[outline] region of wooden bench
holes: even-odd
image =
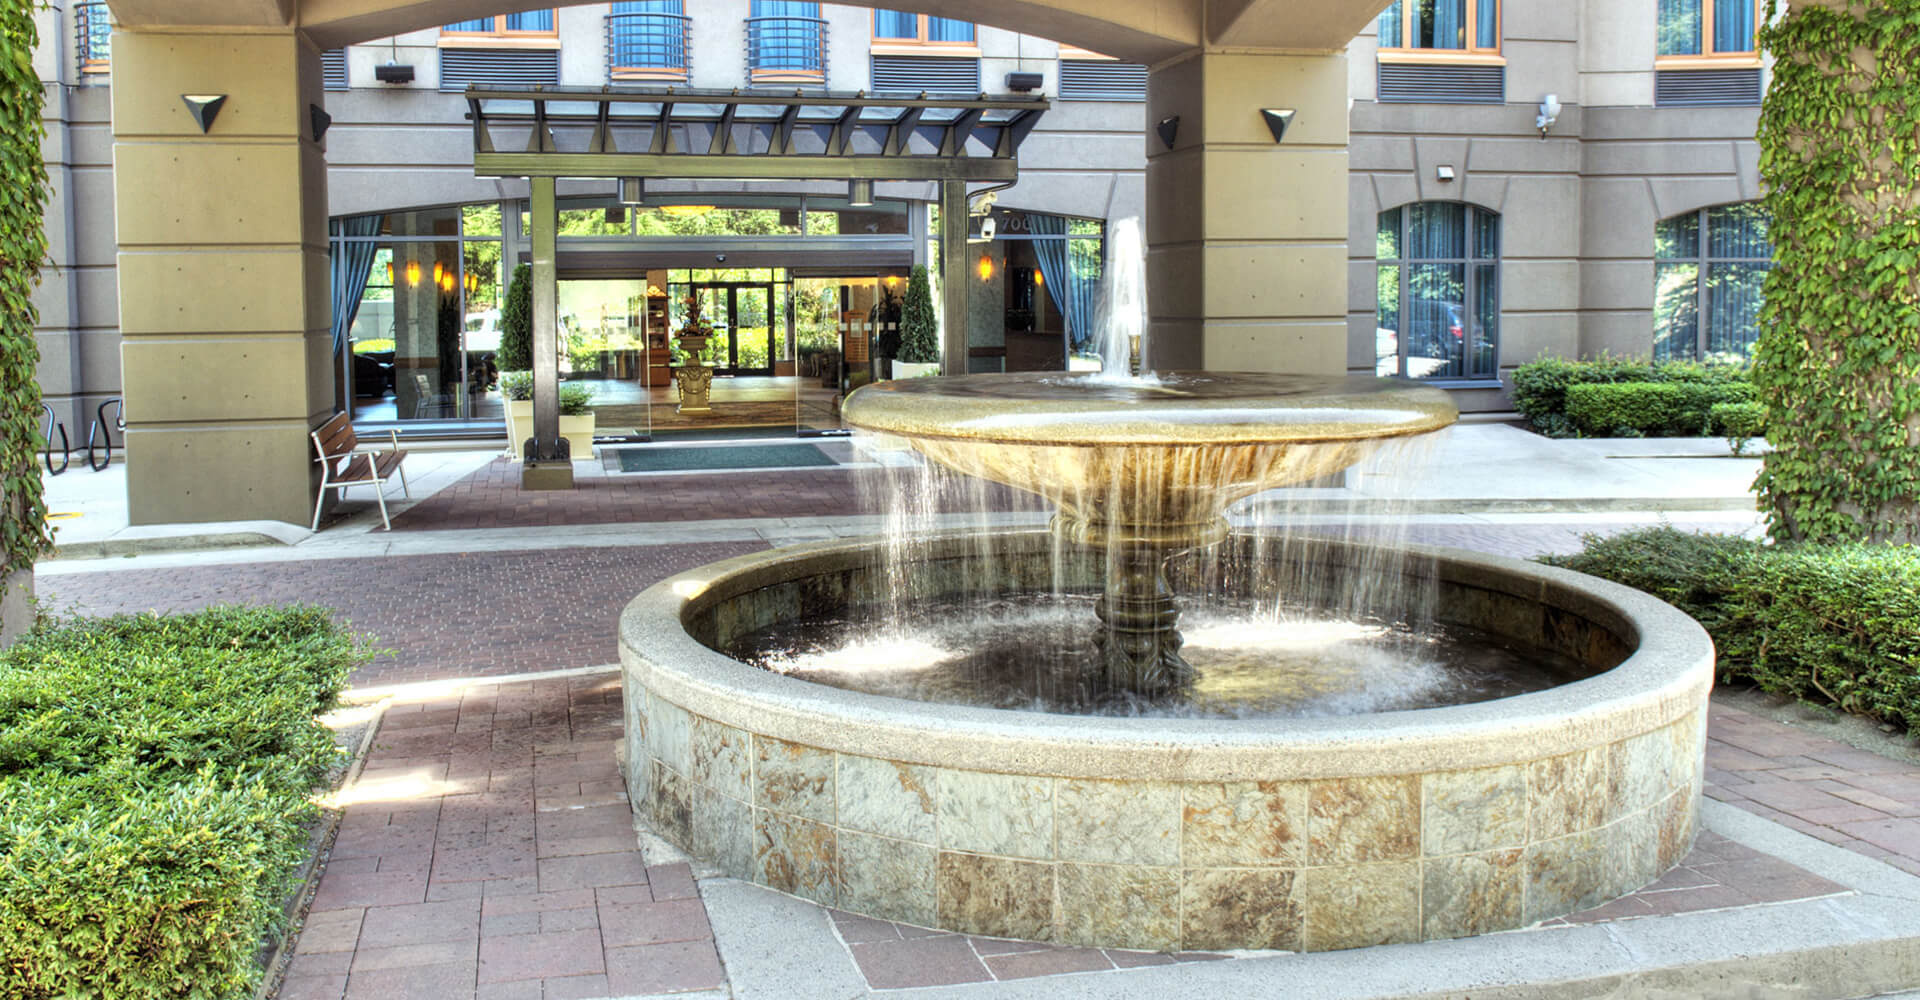
[[[323,475],[314,513],[313,530],[317,531],[325,494],[328,489],[340,489],[342,498],[348,486],[369,485],[374,486],[384,526],[391,532],[391,526],[384,500],[384,482],[397,473],[405,496],[411,497],[402,466],[406,453],[398,448],[397,430],[391,431],[392,449],[384,452],[357,452],[358,442],[349,414],[342,412],[311,433]]]

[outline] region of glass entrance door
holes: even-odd
[[[692,292],[700,302],[704,315],[713,325],[714,339],[709,348],[715,376],[772,376],[774,372],[776,326],[773,289],[770,284],[694,284]]]

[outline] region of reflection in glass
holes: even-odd
[[[1498,264],[1500,249],[1499,217],[1495,213],[1460,203],[1430,202],[1410,205],[1380,213],[1376,238],[1377,278],[1375,353],[1377,373],[1422,378],[1497,378],[1499,325]]]
[[[1698,277],[1699,265],[1694,261],[1664,262],[1655,263],[1656,293],[1654,307],[1654,356],[1656,360],[1682,360],[1695,358],[1699,342]]]
[[[1738,361],[1750,358],[1757,335],[1765,278],[1772,265],[1768,217],[1758,202],[1713,207],[1658,221],[1655,232],[1654,356],[1658,359],[1696,359],[1714,361]]]
[[[1656,39],[1658,56],[1701,54],[1701,22],[1703,11],[1702,0],[1658,0]]]

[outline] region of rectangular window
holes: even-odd
[[[1756,202],[1715,207],[1658,221],[1655,232],[1655,289],[1653,347],[1656,360],[1749,358],[1757,333],[1765,276],[1771,268],[1772,249],[1768,235],[1768,217]]]
[[[1436,57],[1497,58],[1500,50],[1500,19],[1499,0],[1395,0],[1380,15],[1377,22],[1379,48],[1389,59],[1395,54],[1404,57],[1415,54],[1427,58]]]
[[[935,16],[876,8],[874,15],[873,41],[877,47],[900,45],[934,45],[971,47],[975,45],[975,28],[973,22]]]
[[[487,39],[512,40],[536,39],[558,43],[553,9],[546,9],[512,14],[471,19],[447,24],[442,29],[443,36],[454,36],[460,44]]]
[[[627,0],[613,3],[608,19],[609,79],[685,79],[687,75],[690,19],[684,16],[682,0]]]
[[[1658,57],[1663,62],[1677,60],[1698,62],[1715,61],[1750,64],[1759,60],[1755,37],[1759,16],[1758,0],[1658,0],[1656,35]]]

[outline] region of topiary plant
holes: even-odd
[[[38,316],[32,298],[46,250],[42,216],[48,181],[41,152],[43,106],[46,98],[30,56],[37,46],[36,3],[0,5],[0,50],[9,54],[0,60],[0,580],[0,606],[13,612],[0,621],[0,645],[31,623],[30,601],[16,599],[30,594],[34,561],[52,546],[35,453],[42,397],[35,373],[40,354],[34,331]]]
[[[1760,167],[1775,263],[1766,280],[1753,379],[1766,410],[1765,427],[1772,450],[1755,485],[1775,539],[1920,543],[1920,382],[1920,204],[1912,195],[1920,185],[1920,145],[1914,141],[1920,114],[1920,44],[1913,1],[1825,0],[1775,8],[1759,38],[1776,59],[1759,123]]]
[[[514,271],[503,306],[501,320],[501,338],[496,360],[498,369],[502,371],[523,371],[532,369],[532,308],[531,265],[521,264]]]
[[[900,344],[897,360],[910,363],[937,363],[941,361],[937,319],[932,302],[928,272],[924,264],[912,267],[900,322]]]

